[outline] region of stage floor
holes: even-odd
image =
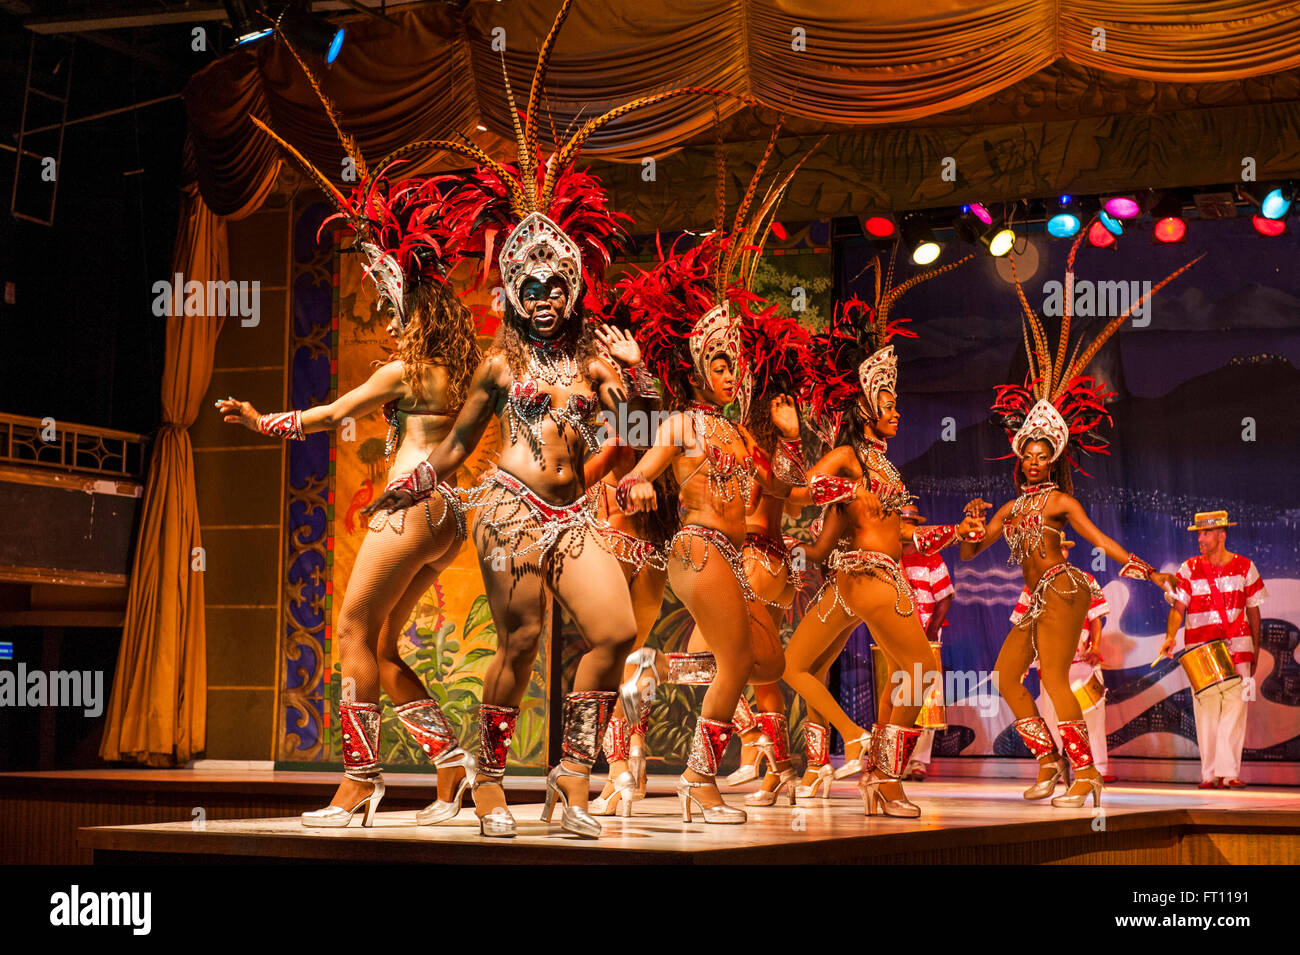
[[[1261,787],[1240,791],[1202,791],[1188,786],[1116,783],[1104,791],[1101,809],[1057,809],[1046,800],[1028,803],[1021,796],[1024,780],[937,780],[908,784],[909,797],[923,809],[920,819],[866,818],[852,780],[837,786],[831,799],[804,801],[793,809],[745,807],[751,818],[743,825],[683,824],[676,796],[655,794],[672,781],[652,780],[652,795],[636,804],[632,818],[603,817],[604,834],[597,841],[569,835],[555,825],[540,823],[538,805],[516,805],[517,839],[481,838],[472,810],[465,808],[456,819],[437,827],[417,827],[413,811],[380,812],[372,829],[360,828],[360,813],[348,829],[304,829],[297,817],[191,822],[82,828],[78,844],[93,851],[96,862],[293,862],[666,864],[927,862],[931,863],[1152,862],[1207,864],[1231,862],[1300,863],[1300,789]],[[728,803],[742,806],[742,792],[727,791]]]

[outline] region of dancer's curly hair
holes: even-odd
[[[403,362],[403,380],[418,398],[427,399],[421,367],[430,365],[446,367],[449,374],[446,399],[448,408],[457,409],[464,405],[472,376],[481,359],[475,320],[472,313],[446,281],[420,281],[406,296],[407,326],[396,347],[395,357]]]

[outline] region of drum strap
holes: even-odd
[[[1218,588],[1216,575],[1214,573],[1215,568],[1209,561],[1205,559],[1206,573],[1212,603],[1223,624],[1226,638],[1250,634],[1249,625],[1243,626],[1246,622],[1244,612],[1237,620],[1235,626],[1229,624],[1224,598]]]

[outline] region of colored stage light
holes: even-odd
[[[1139,204],[1133,196],[1116,196],[1105,200],[1103,204],[1104,210],[1116,219],[1122,219],[1131,218],[1139,214],[1140,208]]]
[[[1123,236],[1123,226],[1119,221],[1111,216],[1105,210],[1098,213],[1099,221],[1107,231],[1116,237]]]
[[[332,63],[337,57],[342,45],[344,38],[344,29],[340,27],[331,41],[325,57],[326,63]]]
[[[889,238],[895,235],[896,225],[892,219],[885,216],[873,215],[865,218],[863,222],[864,233],[872,238]]]
[[[1081,226],[1079,218],[1071,212],[1063,212],[1053,215],[1047,222],[1046,229],[1051,236],[1058,238],[1069,238],[1077,234]]]
[[[969,212],[987,226],[992,224],[993,218],[991,214],[983,204],[979,203],[973,203],[963,207],[963,212]]]
[[[1286,231],[1286,225],[1284,220],[1268,218],[1260,215],[1256,215],[1252,217],[1252,223],[1257,232],[1262,235],[1270,237],[1280,235]]]
[[[265,15],[253,9],[248,0],[224,0],[223,4],[235,35],[234,46],[241,46],[249,44],[270,35],[273,31]]]
[[[996,257],[1002,257],[1011,251],[1015,241],[1015,232],[1009,228],[1003,228],[994,233],[988,244],[989,252]]]
[[[911,214],[904,218],[901,228],[902,241],[910,256],[912,263],[919,265],[927,265],[935,261],[941,253],[941,245],[936,242],[927,217],[921,214]]]
[[[1088,233],[1088,240],[1093,247],[1103,248],[1111,246],[1115,243],[1115,235],[1099,221],[1091,223]]]
[[[1154,238],[1161,243],[1175,243],[1180,242],[1184,239],[1186,232],[1186,222],[1181,217],[1169,216],[1158,220],[1155,224],[1153,231]]]
[[[1266,218],[1275,220],[1282,219],[1287,213],[1291,205],[1291,201],[1280,188],[1275,188],[1267,193],[1261,204],[1261,214]]]

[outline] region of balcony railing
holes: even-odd
[[[147,440],[142,435],[61,421],[0,413],[0,464],[32,465],[135,481],[143,480]]]

